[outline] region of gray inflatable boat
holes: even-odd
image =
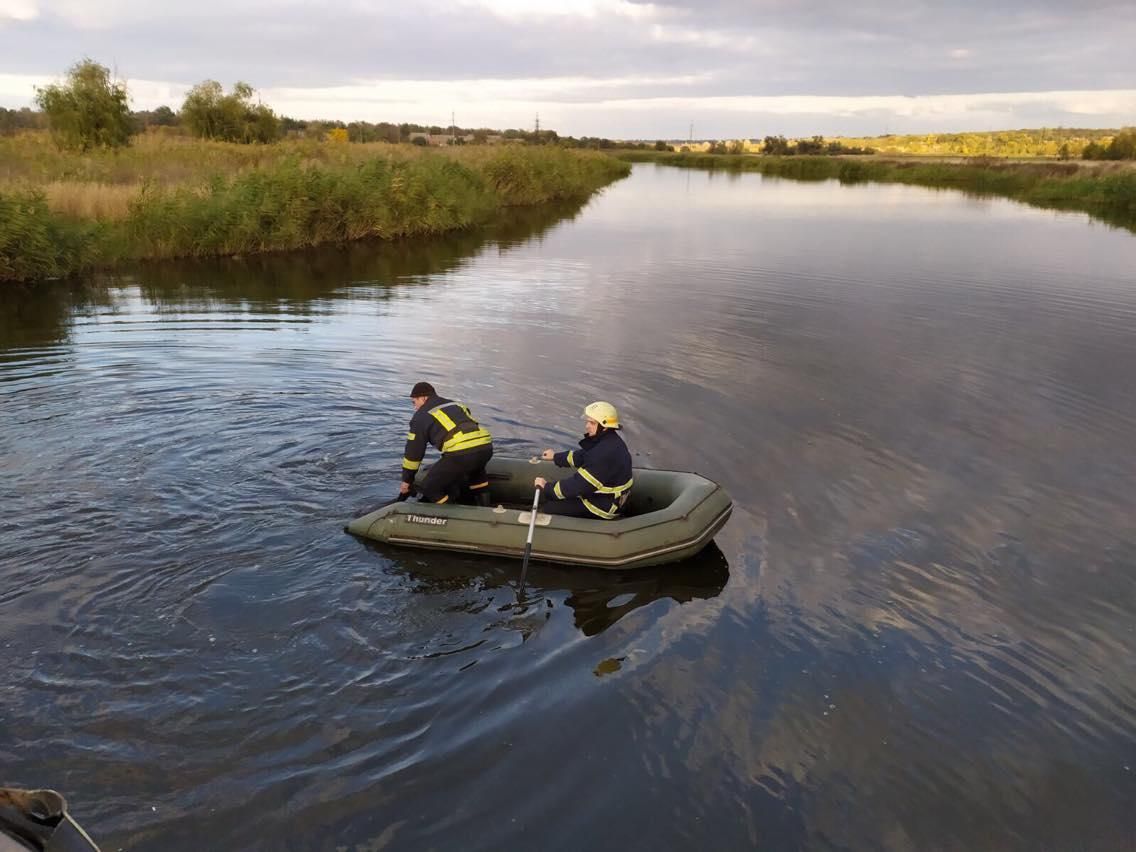
[[[733,503],[721,486],[695,473],[635,468],[633,489],[624,516],[610,521],[553,516],[538,512],[531,558],[552,563],[626,569],[680,561],[700,552],[729,519]],[[385,505],[350,522],[346,531],[361,537],[395,545],[517,557],[523,554],[530,516],[534,476],[556,481],[571,472],[539,460],[493,458],[488,467],[492,508],[462,505],[398,502]]]

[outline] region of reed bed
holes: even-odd
[[[343,144],[301,141],[256,147],[151,135],[124,151],[69,154],[53,148],[42,135],[28,134],[0,142],[0,281],[31,280],[71,275],[140,259],[234,255],[293,249],[372,238],[388,239],[441,233],[488,223],[504,208],[584,198],[630,171],[630,165],[599,153],[547,147],[463,147],[432,149],[384,144]]]

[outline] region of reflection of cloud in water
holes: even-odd
[[[86,626],[85,649],[61,660],[81,675],[125,638],[145,640],[153,589],[178,606],[197,580],[212,582],[187,617],[304,639],[245,660],[203,643],[182,619],[177,664],[150,659],[160,695],[122,725],[129,748],[188,717],[168,697],[187,690],[220,698],[219,731],[234,707],[261,706],[283,676],[309,684],[275,706],[277,732],[319,723],[347,706],[360,721],[358,749],[394,717],[408,737],[359,773],[358,813],[404,811],[407,798],[443,782],[480,822],[537,762],[531,750],[503,760],[492,732],[525,722],[542,759],[560,744],[557,779],[540,777],[546,798],[517,817],[561,829],[613,806],[635,816],[666,806],[682,817],[658,826],[696,848],[711,823],[737,845],[777,848],[977,848],[1051,828],[1051,846],[1075,847],[1074,821],[1109,849],[1107,826],[1130,826],[1131,778],[1120,759],[1136,726],[1132,481],[1136,480],[1131,273],[1136,242],[1072,218],[998,206],[993,216],[950,194],[881,195],[856,187],[865,215],[779,204],[779,193],[747,192],[760,182],[717,180],[684,197],[690,173],[638,171],[579,217],[520,247],[453,257],[355,262],[350,251],[242,262],[281,265],[223,286],[193,272],[140,272],[102,304],[33,304],[2,333],[26,347],[69,341],[53,357],[5,367],[13,413],[4,424],[16,508],[0,526],[15,558],[10,638],[17,650],[39,638],[26,625]],[[722,483],[736,501],[733,518],[715,539],[730,561],[729,583],[687,589],[670,574],[599,575],[534,566],[532,598],[515,602],[516,563],[407,551],[370,552],[337,531],[346,508],[394,488],[409,409],[405,391],[420,376],[469,403],[510,456],[577,440],[582,405],[599,396],[619,405],[638,465],[693,469]],[[317,767],[351,781],[321,756],[282,760],[285,783]],[[40,716],[46,735],[100,718],[87,712]],[[273,571],[223,574],[218,561],[262,562],[274,550]],[[380,765],[411,773],[423,786],[375,785]],[[585,725],[594,763],[576,740],[560,742],[561,724]],[[49,381],[19,373],[34,363],[61,371]],[[291,741],[271,741],[261,754],[294,754]],[[226,775],[233,751],[205,754]],[[453,839],[437,824],[427,847]]]

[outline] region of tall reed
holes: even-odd
[[[630,171],[630,165],[594,152],[535,147],[465,148],[422,151],[411,146],[326,144],[305,142],[266,146],[240,146],[223,143],[153,140],[121,154],[68,155],[32,146],[25,139],[13,144],[23,159],[6,161],[0,176],[0,281],[51,278],[139,259],[243,254],[291,249],[370,238],[392,238],[441,233],[489,222],[502,208],[584,198]]]

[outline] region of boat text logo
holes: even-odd
[[[448,519],[439,517],[425,516],[410,514],[406,516],[406,520],[411,523],[432,525],[437,526],[442,526],[446,525]]]

